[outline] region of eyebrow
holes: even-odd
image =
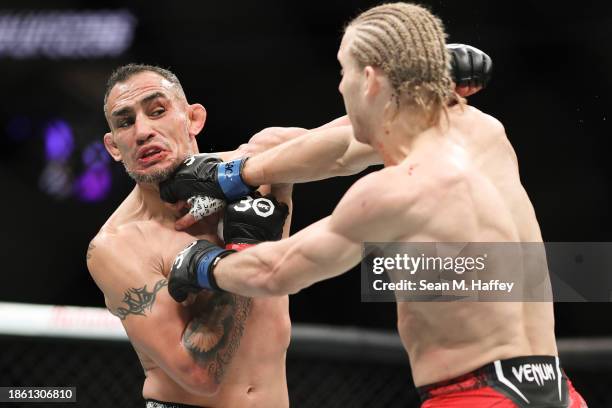
[[[149,95],[142,99],[139,103],[142,104],[146,104],[150,102],[155,99],[160,98],[168,99],[168,97],[162,92],[158,91]],[[133,109],[130,107],[125,107],[117,111],[112,112],[110,116],[115,117],[124,116],[130,113]]]

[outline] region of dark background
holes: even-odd
[[[337,88],[340,77],[335,56],[344,22],[378,2],[333,0],[310,2],[264,0],[255,2],[210,1],[200,2],[168,2],[2,1],[0,12],[32,10],[129,9],[138,20],[133,45],[119,58],[62,59],[36,58],[22,61],[0,56],[0,177],[3,226],[0,241],[3,278],[0,287],[0,301],[104,306],[103,297],[87,273],[84,255],[89,241],[134,185],[120,165],[112,164],[112,189],[106,198],[95,203],[79,201],[76,197],[57,198],[40,190],[40,176],[45,166],[43,130],[48,122],[60,116],[72,126],[76,149],[69,161],[75,175],[84,170],[79,155],[88,143],[101,139],[107,128],[102,111],[104,84],[112,69],[126,62],[145,62],[173,69],[180,79],[190,102],[200,102],[208,109],[208,121],[198,140],[201,152],[231,150],[268,125],[314,127],[343,114],[343,104]],[[519,157],[522,180],[532,200],[546,241],[610,241],[609,110],[612,86],[612,54],[608,40],[612,39],[612,6],[607,2],[578,2],[563,6],[553,1],[448,1],[423,2],[445,21],[450,42],[465,42],[487,51],[494,61],[494,76],[489,88],[470,99],[470,103],[502,121]],[[391,328],[396,324],[393,304],[361,304],[358,271],[354,270],[340,277],[307,289],[290,299],[293,321]],[[295,187],[294,232],[330,213],[337,201],[356,178],[342,178]],[[609,317],[612,309],[609,304],[557,304],[557,332],[563,336],[586,336],[612,334]],[[22,122],[19,139],[11,135],[16,117]]]

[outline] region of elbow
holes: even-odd
[[[280,280],[273,274],[268,274],[263,285],[263,290],[266,295],[271,296],[282,296],[292,294],[286,287],[281,280]]]
[[[335,176],[347,176],[355,174],[359,172],[360,171],[356,171],[348,165],[344,159],[345,158],[340,158],[335,161],[332,170],[331,168],[331,173]]]
[[[334,166],[332,172],[334,176],[348,176],[357,174],[361,172],[367,168],[367,165],[360,165],[350,164],[346,161],[344,157],[339,159],[334,162]]]
[[[194,362],[194,365],[184,373],[183,383],[182,386],[189,392],[196,395],[210,397],[218,393],[220,387],[220,383],[208,373],[206,369],[197,365]]]
[[[279,296],[292,295],[298,293],[301,289],[293,280],[284,276],[287,275],[278,268],[274,268],[268,270],[262,283],[263,292],[268,296]]]
[[[302,287],[297,287],[294,278],[294,274],[290,272],[292,267],[287,253],[281,254],[277,250],[273,251],[265,251],[265,255],[257,256],[252,274],[247,278],[246,287],[252,289],[247,293],[239,293],[246,296],[257,297],[271,297],[282,296],[297,293]],[[260,243],[260,249],[267,245],[274,245],[271,243]]]
[[[284,286],[270,268],[266,267],[262,267],[259,271],[250,281],[246,282],[247,286],[251,288],[250,293],[241,293],[244,295],[255,297],[273,297],[286,295],[288,294]]]

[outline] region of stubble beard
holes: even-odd
[[[139,173],[131,171],[123,161],[123,165],[127,173],[135,182],[139,184],[143,183],[152,184],[158,184],[168,179],[186,159],[194,154],[194,153],[190,151],[181,157],[178,157],[171,166],[156,171],[151,173]]]

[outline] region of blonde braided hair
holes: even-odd
[[[347,25],[345,32],[350,29],[355,33],[349,50],[361,67],[370,66],[381,68],[388,78],[393,89],[393,95],[398,109],[401,104],[409,104],[417,107],[430,114],[430,121],[437,122],[440,114],[450,102],[456,101],[457,96],[453,90],[449,67],[450,62],[445,42],[446,35],[442,21],[420,5],[399,2],[380,5],[366,11],[359,15]]]

